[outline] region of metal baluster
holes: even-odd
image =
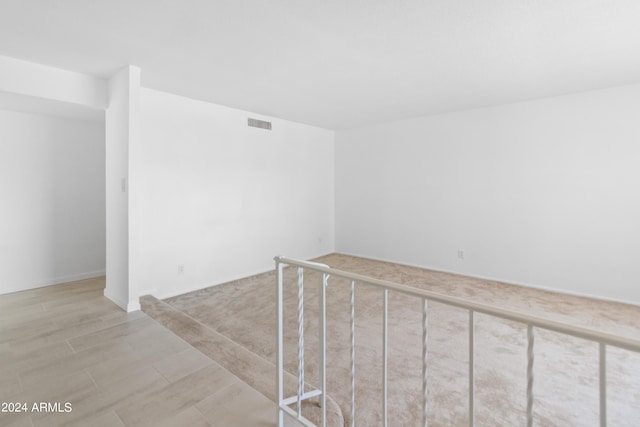
[[[387,393],[387,382],[388,374],[387,367],[388,327],[388,290],[384,288],[383,299],[383,379],[382,377],[383,385],[383,412],[382,414],[383,426],[386,427],[388,422]]]
[[[384,366],[383,368],[384,396],[383,402],[384,424],[388,423],[387,402],[388,312],[388,291],[391,290],[421,299],[423,303],[423,339],[422,357],[423,424],[427,427],[428,413],[428,359],[428,334],[427,311],[428,298],[433,298],[441,303],[465,309],[469,312],[469,403],[470,412],[469,423],[473,427],[475,416],[475,403],[474,392],[475,386],[474,365],[475,357],[474,353],[475,341],[474,317],[475,311],[527,325],[527,356],[526,425],[532,427],[534,420],[534,395],[535,339],[534,328],[541,328],[599,343],[599,393],[600,427],[607,425],[607,377],[606,354],[607,346],[611,345],[640,353],[640,341],[600,332],[539,317],[466,301],[456,298],[413,289],[398,284],[331,269],[325,265],[294,260],[283,257],[276,257],[276,266],[278,271],[277,280],[277,344],[276,355],[278,367],[276,376],[278,407],[277,411],[278,425],[282,427],[284,411],[295,417],[295,411],[287,406],[301,400],[318,396],[323,409],[322,418],[322,426],[326,425],[326,288],[328,274],[324,271],[330,271],[333,276],[352,280],[351,310],[352,322],[351,328],[352,354],[352,420],[355,419],[355,291],[354,282],[384,288],[383,351]],[[319,343],[320,375],[319,388],[305,395],[304,388],[296,395],[283,400],[283,264],[299,266],[323,273],[320,295],[320,338]],[[300,324],[304,324],[302,316]]]
[[[527,356],[528,360],[527,369],[527,411],[526,415],[527,421],[527,427],[533,427],[533,407],[534,399],[533,395],[534,373],[533,371],[534,367],[534,335],[533,326],[529,324],[527,327],[528,344],[527,349]]]
[[[277,335],[276,343],[277,361],[276,377],[278,405],[277,412],[277,427],[284,427],[284,416],[282,408],[284,398],[283,395],[283,291],[283,266],[280,262],[276,261],[277,269]]]
[[[304,275],[303,268],[298,268],[298,363],[298,395],[297,406],[298,418],[300,418],[302,414],[302,397],[304,393]]]
[[[469,309],[469,426],[473,427],[475,422],[475,392],[474,369],[474,346],[475,342],[474,331],[474,311]]]
[[[350,302],[350,306],[351,310],[350,316],[351,324],[350,322],[351,331],[350,335],[351,341],[351,427],[355,427],[355,281],[351,282]]]
[[[428,427],[427,415],[428,417],[427,392],[427,377],[428,373],[427,364],[428,359],[427,348],[428,329],[427,312],[427,298],[422,298],[423,307],[422,320],[422,372],[423,376],[422,381],[423,405],[423,423],[424,427]]]
[[[321,394],[319,398],[319,403],[321,407],[321,426],[326,427],[326,416],[327,412],[326,403],[326,290],[328,275],[323,273],[321,282],[320,283],[320,296],[319,300],[320,310],[320,321],[319,354],[319,364],[320,388]]]
[[[599,375],[600,397],[600,427],[606,427],[607,421],[607,408],[606,385],[606,347],[604,343],[600,342],[599,345]]]

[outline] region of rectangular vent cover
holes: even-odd
[[[271,122],[264,121],[256,119],[250,118],[248,118],[248,126],[253,127],[270,130],[272,129],[272,125]]]

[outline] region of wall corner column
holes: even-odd
[[[140,309],[137,291],[131,278],[130,247],[130,188],[129,175],[130,167],[129,156],[131,147],[139,136],[140,82],[140,68],[133,66],[127,66],[117,71],[108,81],[108,106],[106,110],[105,176],[106,188],[106,286],[104,295],[126,311],[130,312]]]

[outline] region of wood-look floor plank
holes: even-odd
[[[66,307],[81,303],[87,300],[87,298],[102,298],[104,293],[100,290],[92,290],[86,292],[73,294],[64,298],[56,299],[55,298],[43,303],[42,302],[45,312],[54,308]]]
[[[32,421],[29,413],[0,413],[0,426],[5,427],[33,427]]]
[[[115,412],[116,411],[110,411],[105,413],[98,416],[88,416],[80,421],[82,424],[75,423],[76,425],[96,427],[125,427],[124,425]],[[183,426],[191,426],[188,424],[183,424]],[[73,423],[70,423],[69,426],[73,426]],[[178,426],[178,423],[173,426]]]
[[[58,411],[0,414],[0,426],[12,427],[103,426],[125,427],[146,425],[168,427],[189,425],[207,427],[216,426],[195,406],[240,380],[209,358],[141,312],[126,313],[103,296],[104,277],[6,295],[0,296],[0,399],[14,399],[32,404],[41,402],[58,405],[53,408],[64,408],[65,403],[71,404],[71,412]],[[240,417],[253,409],[244,407],[235,417]]]
[[[80,352],[91,348],[100,345],[104,346],[110,343],[120,343],[125,341],[133,335],[144,335],[147,330],[157,327],[157,324],[147,317],[142,317],[135,320],[118,324],[90,333],[70,339],[69,343],[75,351]]]
[[[119,307],[107,299],[101,296],[96,296],[91,298],[87,298],[82,304],[77,304],[55,308],[45,311],[41,304],[38,305],[39,310],[35,311],[33,310],[25,312],[21,311],[8,315],[4,315],[0,310],[0,332],[29,327],[32,324],[36,324],[39,322],[49,322],[58,324],[62,326],[75,323],[79,316],[85,315],[91,318],[98,316],[106,316],[122,311]]]
[[[53,297],[57,302],[63,299],[80,295],[101,294],[104,288],[103,284],[96,282],[90,282],[80,283],[77,282],[66,285],[57,285],[4,295],[0,300],[0,310],[9,307],[15,307],[26,306],[51,302]]]
[[[168,331],[159,325],[155,325],[158,327],[153,330],[148,332],[143,336],[132,337],[127,341],[140,357],[146,358],[163,357],[168,356],[191,347],[187,342],[170,332],[166,334]]]
[[[84,398],[90,395],[97,393],[97,387],[87,372],[79,371],[72,374],[67,375],[62,379],[56,375],[52,375],[41,377],[39,383],[24,387],[24,391],[12,398],[18,401],[27,402],[31,407],[34,403],[45,402],[59,402],[63,405],[68,402],[72,404],[79,399]],[[42,418],[45,414],[36,412],[31,413],[32,418]]]
[[[130,348],[126,343],[107,343],[105,344],[96,346],[78,353],[74,353],[62,358],[56,359],[32,369],[27,369],[19,374],[24,388],[39,383],[42,378],[57,377],[61,380],[66,376],[85,369],[91,366],[114,357]]]
[[[56,325],[48,330],[37,333],[30,334],[29,336],[13,340],[10,344],[12,350],[19,352],[24,352],[37,349],[52,344],[66,341],[66,340],[103,329],[107,326],[100,318],[94,318],[83,321],[70,326],[63,327]]]
[[[175,341],[172,340],[167,343],[162,337],[156,336],[155,341],[156,345],[147,351],[142,351],[132,348],[100,363],[87,368],[87,370],[99,387],[107,386],[115,382],[126,381],[129,376],[142,369],[153,366],[157,363],[164,364],[170,358],[184,351],[182,341],[179,347],[174,346]],[[192,368],[188,364],[194,360],[181,359],[174,362],[184,367],[183,370],[192,372]],[[208,357],[207,359],[208,363],[214,363]],[[142,348],[147,349],[144,345]]]
[[[8,402],[14,396],[20,394],[23,390],[20,381],[18,377],[15,373],[9,372],[3,377],[0,377],[0,402]]]
[[[197,404],[196,406],[210,423],[216,426],[238,426],[243,425],[259,427],[271,427],[275,426],[274,408],[274,403],[260,393],[243,382],[239,381],[223,389]],[[251,408],[251,411],[245,412],[242,408]]]
[[[125,425],[146,426],[154,426],[161,420],[171,415],[184,410],[192,406],[221,389],[239,380],[233,375],[217,364],[213,364],[203,368],[161,389],[142,398],[135,399],[128,405],[116,411]]]
[[[115,382],[107,386],[98,388],[97,392],[74,400],[73,405],[73,411],[63,416],[59,414],[49,414],[41,418],[34,419],[35,427],[80,426],[88,425],[88,420],[98,417],[126,405],[134,399],[164,388],[168,383],[160,374],[151,367],[147,367],[131,375],[124,381]]]
[[[108,325],[114,325],[128,321],[130,321],[147,316],[141,311],[137,311],[129,313],[125,312],[118,308],[117,310],[106,314],[101,316],[101,319]]]
[[[47,318],[62,327],[70,326],[82,322],[99,318],[105,322],[105,326],[109,324],[105,319],[116,314],[123,313],[121,309],[114,304],[103,297],[88,300],[85,305],[75,305],[70,311],[69,307],[56,310],[54,309],[46,311]]]
[[[174,382],[181,379],[186,376],[205,367],[214,363],[212,360],[194,348],[189,347],[189,348],[173,355],[170,355],[153,364],[153,367],[170,382]]]
[[[31,370],[53,363],[58,360],[68,357],[74,353],[73,349],[65,342],[61,342],[48,345],[32,350],[22,351],[10,349],[9,352],[0,355],[0,377],[5,372],[10,372],[19,374]]]
[[[18,319],[25,317],[29,318],[31,316],[35,314],[38,315],[45,311],[42,304],[34,304],[27,306],[11,306],[3,307],[0,311],[0,324],[4,324],[6,322],[10,322],[11,320]]]
[[[197,410],[193,405],[187,409],[169,417],[159,422],[155,427],[175,427],[179,426],[200,427],[216,427],[207,421],[201,412]]]
[[[15,328],[8,328],[0,333],[0,342],[11,345],[12,342],[21,340],[26,341],[35,339],[39,336],[45,335],[60,328],[54,323],[47,320],[40,320],[38,321],[33,321],[23,327]]]

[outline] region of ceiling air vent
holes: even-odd
[[[272,129],[272,125],[271,122],[259,120],[258,119],[248,118],[248,126],[253,127],[270,130]]]

